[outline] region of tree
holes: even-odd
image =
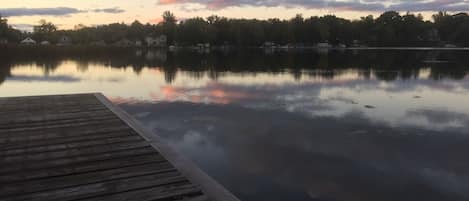
[[[452,15],[445,12],[440,12],[437,14],[433,15],[434,23],[434,27],[437,29],[440,36],[443,41],[461,44],[464,45],[469,45],[469,39],[467,36],[469,33],[469,17],[467,13],[459,13]]]
[[[8,28],[9,30],[8,23],[7,19],[3,18],[0,14],[0,37],[5,37],[7,36]]]
[[[182,44],[189,45],[200,43],[213,43],[215,39],[215,34],[214,30],[210,24],[202,18],[194,18],[183,21],[178,27],[177,34],[176,33],[177,38],[176,38],[178,42]]]
[[[174,42],[176,27],[177,20],[174,14],[169,11],[165,11],[162,16],[163,18],[162,26],[163,32],[167,37],[168,44],[173,44]]]
[[[51,22],[47,22],[47,21],[43,19],[39,21],[39,25],[33,27],[34,32],[37,33],[51,33],[57,31],[57,27]]]
[[[303,16],[301,14],[297,14],[295,17],[290,20],[289,25],[290,23],[290,29],[288,30],[291,30],[290,36],[290,40],[288,40],[292,43],[296,43],[305,41],[307,36],[306,33],[306,29]]]
[[[80,23],[81,24],[78,24],[74,26],[74,30],[78,31],[87,27],[85,25]]]
[[[43,19],[39,21],[39,25],[34,26],[33,29],[33,37],[37,40],[41,41],[44,40],[54,41],[58,38],[57,37],[55,34],[56,30],[57,32],[57,27],[51,22],[47,22],[47,21]]]
[[[374,41],[377,39],[376,34],[376,30],[373,28],[376,26],[374,17],[371,15],[369,15],[365,17],[362,17],[358,20],[352,22],[352,28],[351,30],[352,34],[350,34],[353,39],[354,40],[361,41],[365,43],[369,43]]]
[[[143,24],[136,20],[130,25],[129,29],[128,38],[132,40],[141,40],[145,37],[146,31],[145,33],[145,28]]]
[[[20,31],[15,29],[8,25],[8,20],[0,15],[0,39],[6,39],[11,42],[16,42],[20,41],[23,37],[23,33]]]

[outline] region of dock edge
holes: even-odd
[[[129,114],[111,102],[101,93],[94,93],[95,97],[111,111],[132,128],[141,136],[150,143],[150,145],[158,151],[185,176],[194,184],[199,186],[209,199],[217,201],[241,201],[229,191],[212,178],[209,176],[191,161],[184,157],[177,151],[164,142],[162,138],[149,130]]]

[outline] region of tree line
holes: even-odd
[[[325,42],[332,44],[354,45],[359,44],[370,46],[435,46],[447,44],[454,44],[460,46],[469,46],[469,15],[465,13],[451,14],[444,12],[439,12],[433,15],[431,20],[425,20],[420,14],[406,13],[401,15],[398,11],[391,11],[385,12],[376,18],[371,15],[355,20],[349,20],[332,15],[305,17],[299,14],[292,18],[286,20],[275,18],[265,20],[253,19],[237,19],[222,17],[214,15],[206,18],[197,17],[178,21],[173,13],[166,11],[163,15],[163,21],[157,24],[144,24],[136,20],[132,24],[117,23],[88,27],[81,24],[70,30],[58,30],[54,24],[43,20],[30,33],[18,31],[10,26],[5,18],[0,18],[0,38],[5,38],[13,42],[17,42],[26,37],[31,37],[38,41],[46,40],[55,43],[60,37],[65,35],[71,38],[74,44],[88,44],[100,41],[108,44],[112,44],[124,39],[131,40],[141,40],[149,36],[155,37],[163,34],[167,36],[168,45],[177,45],[186,46],[201,43],[209,43],[213,45],[248,46],[259,46],[267,42],[283,45],[307,46]]]

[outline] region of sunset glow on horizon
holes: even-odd
[[[72,29],[74,25],[81,24],[88,26],[93,26],[118,22],[129,23],[137,20],[143,23],[160,23],[162,13],[167,10],[171,11],[181,20],[193,17],[207,17],[211,15],[217,15],[232,18],[250,18],[265,19],[272,18],[289,19],[299,13],[306,17],[313,16],[320,16],[330,14],[349,19],[358,19],[363,16],[372,15],[376,16],[387,10],[397,10],[403,12],[421,13],[426,19],[430,19],[432,14],[441,10],[456,12],[467,11],[469,7],[469,2],[464,0],[442,0],[420,1],[372,1],[344,0],[340,1],[322,0],[303,1],[299,0],[256,0],[252,1],[242,0],[139,0],[135,1],[113,0],[89,1],[70,0],[66,1],[54,0],[26,0],[19,3],[15,0],[3,0],[0,6],[0,14],[8,18],[10,24],[19,29],[28,30],[40,20],[45,19],[54,23],[61,29]]]

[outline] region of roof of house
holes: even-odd
[[[36,43],[36,41],[29,37],[25,38],[22,42],[21,40],[21,43]]]

